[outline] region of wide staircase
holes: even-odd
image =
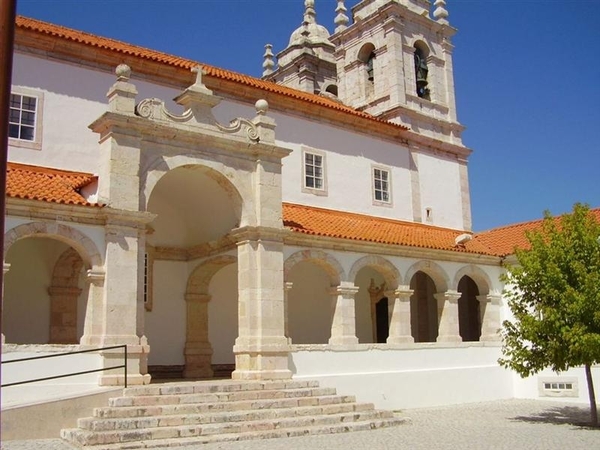
[[[93,446],[94,450],[149,448],[244,440],[300,436],[376,429],[400,424],[404,421],[389,411],[377,411],[370,403],[357,403],[353,396],[337,395],[335,388],[322,388],[317,381],[242,381],[222,380],[211,382],[186,382],[151,385],[125,389],[122,397],[109,399],[109,407],[95,408],[92,417],[79,419],[78,428],[62,430],[61,437],[74,445],[82,447]]]

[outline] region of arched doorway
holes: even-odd
[[[410,301],[411,303],[411,324],[412,336],[416,342],[435,342],[438,335],[438,312],[437,301],[434,295],[437,291],[435,282],[429,275],[422,271],[417,271],[412,277],[410,283],[410,287],[413,291]]]
[[[473,279],[465,275],[459,281],[457,290],[462,294],[458,301],[459,325],[459,332],[463,341],[479,341],[481,334],[481,324],[480,303],[478,299],[479,291],[477,284]]]
[[[242,213],[242,201],[239,192],[229,179],[216,170],[203,165],[188,164],[170,170],[157,181],[149,197],[147,210],[157,215],[147,236],[147,247],[151,254],[152,306],[145,312],[145,333],[152,348],[149,358],[150,370],[199,377],[209,376],[213,350],[208,339],[208,329],[218,328],[218,321],[211,327],[214,319],[210,314],[213,309],[210,297],[212,291],[226,292],[228,314],[237,316],[237,268],[235,264],[235,241],[229,236],[232,229],[239,227]],[[194,352],[200,355],[193,365],[195,370],[184,370],[184,366],[189,365]],[[201,329],[202,337],[189,335]],[[221,263],[203,263],[217,258]],[[202,315],[206,316],[207,324],[198,322],[204,320]],[[232,342],[228,355],[232,355]],[[222,268],[224,274],[217,274]],[[164,326],[165,321],[169,323],[169,327]]]

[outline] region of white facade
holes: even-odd
[[[89,346],[130,345],[129,382],[149,383],[148,370],[205,379],[221,366],[231,366],[237,378],[312,378],[390,409],[516,397],[544,397],[555,383],[578,384],[577,400],[585,401],[584,379],[576,369],[557,381],[545,373],[522,382],[496,364],[501,351],[497,330],[509,312],[501,299],[500,257],[455,249],[431,248],[414,241],[401,245],[291,232],[282,226],[282,202],[428,226],[422,232],[441,229],[469,233],[471,225],[467,165],[470,150],[462,146],[454,102],[450,37],[454,31],[437,7],[433,20],[421,14],[431,7],[426,0],[362,1],[353,9],[354,23],[345,22],[330,39],[338,52],[339,100],[379,117],[380,121],[324,105],[291,107],[275,94],[272,106],[245,97],[213,75],[150,76],[143,60],[131,59],[131,71],[122,64],[116,52],[109,64],[82,58],[79,65],[60,51],[46,55],[21,43],[14,57],[13,92],[38,98],[39,142],[9,141],[9,162],[92,174],[98,177],[80,192],[91,203],[102,203],[105,207],[68,205],[25,198],[9,198],[6,224],[4,330],[6,344],[56,344]],[[430,98],[416,95],[413,54],[416,40],[430,41]],[[367,43],[373,46],[376,84],[367,96],[358,52]],[[308,85],[286,67],[281,80],[306,91]],[[388,11],[405,14],[403,28],[395,21],[382,21]],[[102,384],[121,384],[123,379],[113,373],[99,377]],[[323,75],[311,88],[318,93],[332,81]],[[387,186],[377,192],[375,178],[385,172]],[[104,355],[101,364],[114,364],[119,354]],[[410,126],[410,130],[386,124],[382,120]],[[316,156],[309,170],[306,155]],[[552,386],[539,390],[546,379]]]

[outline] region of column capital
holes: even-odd
[[[87,270],[86,275],[87,281],[88,281],[96,285],[100,284],[104,282],[106,273],[103,269],[96,268],[92,268],[92,269]]]
[[[352,283],[343,282],[337,286],[332,286],[330,289],[330,295],[341,295],[345,297],[354,297],[359,290],[359,288]]]
[[[409,300],[415,291],[407,286],[400,286],[396,289],[384,291],[385,296],[389,299],[393,299],[398,298],[402,300]]]
[[[247,242],[263,240],[277,242],[283,242],[284,235],[288,234],[288,230],[283,228],[279,228],[260,226],[244,226],[244,227],[233,229],[230,235],[234,239],[238,246]]]
[[[462,293],[455,291],[449,290],[447,291],[434,294],[434,298],[435,298],[439,301],[447,301],[451,303],[457,303],[460,298],[462,295]]]
[[[186,302],[193,303],[207,303],[211,301],[212,296],[208,294],[204,294],[186,293],[184,297]]]
[[[502,305],[502,295],[500,294],[495,293],[493,294],[487,294],[476,296],[477,300],[481,303],[489,303],[493,305]]]

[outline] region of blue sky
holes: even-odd
[[[459,30],[454,39],[454,71],[459,121],[467,127],[462,139],[474,152],[469,161],[469,167],[474,230],[480,230],[539,218],[546,209],[556,214],[570,211],[576,201],[600,207],[600,26],[598,22],[600,0],[531,0],[527,1],[493,0],[446,0],[450,23]],[[136,44],[255,76],[261,76],[264,45],[272,42],[275,53],[285,48],[291,33],[302,22],[303,0],[76,0],[18,0],[18,13],[24,15]],[[333,32],[335,0],[316,0],[317,21]],[[348,9],[359,1],[347,0]]]

